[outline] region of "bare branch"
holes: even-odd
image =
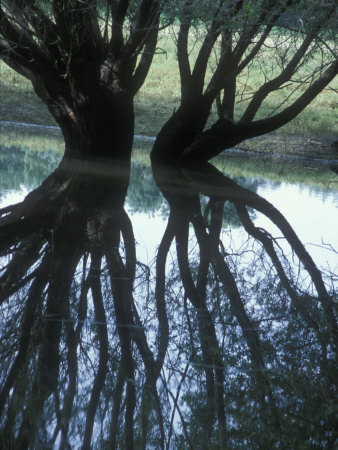
[[[191,81],[191,71],[188,52],[188,41],[189,35],[190,25],[186,23],[181,23],[178,36],[177,43],[177,52],[181,83],[181,94],[183,99]]]

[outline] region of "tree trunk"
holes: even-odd
[[[165,163],[169,164],[179,162],[185,149],[189,147],[202,133],[210,113],[211,104],[200,98],[191,98],[185,100],[183,104],[179,108],[164,125],[158,134],[151,153],[151,158],[153,162]]]
[[[222,118],[218,120],[209,128],[204,131],[210,113],[211,105],[211,101],[200,96],[194,99],[186,100],[164,125],[157,136],[156,140],[151,153],[151,158],[153,162],[169,164],[192,164],[200,162],[206,162],[226,149],[231,148],[243,141],[249,138],[260,134],[264,134],[264,130],[252,124],[246,125],[236,125],[230,120]]]
[[[36,92],[47,105],[50,112],[60,127],[65,141],[65,156],[88,156],[109,158],[129,161],[132,149],[134,130],[134,117],[133,96],[119,87],[114,90],[98,83],[89,84],[83,89],[77,86],[75,82],[70,81],[51,86],[51,83],[42,83],[37,81],[32,83]]]

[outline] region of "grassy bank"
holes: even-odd
[[[276,132],[265,137],[246,142],[240,146],[261,151],[289,152],[299,154],[304,153],[319,156],[326,154],[336,155],[330,148],[330,143],[338,137],[338,130],[335,108],[336,104],[336,94],[331,88],[324,91],[309,105],[307,109],[291,122]],[[135,100],[136,126],[135,133],[153,136],[157,134],[161,127],[179,105],[180,95],[180,89],[175,47],[170,36],[166,34],[159,42],[159,46],[163,51],[156,55],[147,80]],[[0,120],[24,122],[51,125],[56,125],[47,108],[35,94],[29,81],[16,73],[1,61],[0,108]],[[264,106],[261,115],[269,114],[275,106],[285,101],[286,92],[278,90]],[[259,60],[256,67],[252,66],[250,74],[250,89],[256,89],[263,81],[263,76],[259,69]],[[245,107],[245,102],[241,101],[236,105],[237,117],[241,115]],[[338,80],[330,87],[338,89]],[[211,120],[216,118],[216,111],[214,111]]]

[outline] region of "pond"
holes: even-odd
[[[0,148],[0,290],[1,308],[0,399],[2,448],[107,448],[187,449],[333,448],[337,442],[337,260],[338,239],[337,176],[322,162],[239,155],[234,152],[212,162],[192,168],[151,166],[148,160],[149,147],[136,143],[132,166],[112,161],[61,161],[61,154],[54,151],[34,151],[21,142]]]

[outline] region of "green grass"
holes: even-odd
[[[159,47],[165,51],[156,55],[145,84],[135,98],[135,107],[136,121],[135,134],[141,134],[155,136],[165,122],[179,105],[180,99],[180,89],[175,44],[167,33],[159,42]],[[55,125],[54,121],[48,110],[34,92],[30,82],[10,69],[7,65],[1,62],[0,108],[0,120],[15,121],[40,124]],[[333,89],[327,89],[318,96],[297,118],[277,131],[278,138],[295,136],[302,139],[303,144],[310,138],[316,138],[326,143],[338,138],[338,129],[335,111],[336,103],[336,95]],[[247,89],[254,90],[263,82],[264,76],[260,69],[260,64],[266,60],[267,71],[269,67],[269,54],[263,55],[253,63],[247,85]],[[262,106],[259,117],[269,114],[275,107],[285,99],[288,93],[288,89],[277,92],[268,97]],[[246,102],[236,103],[235,116],[240,117],[244,110]],[[242,87],[248,74],[244,74],[238,83],[238,90]],[[338,81],[334,81],[331,87],[338,88]],[[216,120],[215,110],[210,120]],[[283,152],[283,144],[277,150]],[[270,68],[273,72],[273,63]]]
[[[15,147],[27,152],[53,152],[62,154],[64,149],[64,141],[60,130],[47,129],[35,127],[33,128],[17,126],[0,125],[0,132],[1,134],[0,145],[6,148]]]
[[[46,106],[39,98],[34,91],[30,81],[18,74],[10,68],[2,61],[0,61],[0,71],[1,75],[0,80],[0,120],[25,122],[30,123],[50,125],[55,125],[55,121],[49,112]]]

